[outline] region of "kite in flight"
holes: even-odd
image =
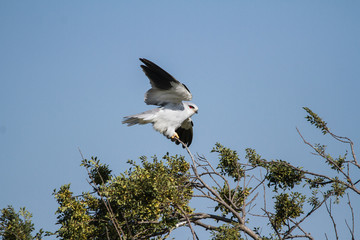
[[[160,107],[153,109],[134,115],[124,117],[122,123],[131,126],[137,124],[143,124],[152,123],[154,129],[173,141],[177,144],[179,144],[179,140],[188,146],[191,144],[193,136],[193,123],[190,117],[198,112],[198,108],[195,104],[182,101],[189,101],[192,99],[192,95],[187,87],[178,81],[168,73],[152,62],[141,57],[140,60],[144,65],[140,66],[150,81],[151,87],[145,94],[145,103],[149,105],[156,105]]]

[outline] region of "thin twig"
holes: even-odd
[[[296,128],[298,133],[306,145],[310,146],[318,155],[322,157],[328,161],[334,166],[336,167],[336,170],[342,173],[346,179],[351,181],[350,177],[343,171],[341,167],[339,167],[337,163],[336,163],[322,152],[321,152],[305,139],[300,132],[298,128]],[[350,183],[353,185],[351,182]]]
[[[334,219],[332,215],[332,209],[331,200],[330,202],[330,206],[329,208],[326,202],[325,203],[326,209],[332,221],[334,230],[335,231],[335,235],[337,240],[339,239],[338,236],[337,227]]]
[[[289,236],[293,230],[297,228],[301,229],[300,226],[301,223],[306,219],[313,213],[323,205],[327,200],[330,196],[331,195],[325,195],[323,200],[317,205],[312,208],[301,220],[295,223],[294,221],[294,223],[295,225],[290,228],[285,234],[285,236]]]
[[[199,240],[191,224],[191,222],[188,216],[188,215],[180,206],[176,205],[176,206],[183,214],[183,215],[185,218],[191,231],[192,235],[194,240],[196,239]]]
[[[345,221],[348,228],[351,234],[352,238],[352,240],[354,240],[355,239],[354,234],[355,230],[354,225],[355,220],[354,219],[354,213],[353,208],[351,204],[350,198],[348,193],[347,192],[348,204],[349,206],[351,211],[352,221],[352,228],[350,228],[346,220]]]

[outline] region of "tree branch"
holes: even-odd
[[[332,215],[331,202],[330,200],[330,209],[328,206],[326,202],[325,203],[326,209],[332,221],[335,233],[336,238],[337,240],[339,239],[338,235],[337,228],[335,221]]]
[[[222,205],[226,208],[238,219],[239,223],[239,229],[245,233],[249,236],[254,239],[260,239],[260,237],[254,232],[246,226],[245,227],[245,222],[243,218],[240,216],[238,212],[224,201],[218,192],[216,191],[211,187],[200,177],[196,167],[196,162],[194,158],[186,144],[185,144],[179,139],[177,139],[184,147],[188,153],[191,159],[193,164],[192,163],[191,167],[196,177],[207,190],[220,201]]]

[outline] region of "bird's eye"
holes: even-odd
[[[190,105],[189,106],[190,109],[194,109],[194,106]]]

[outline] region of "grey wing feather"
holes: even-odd
[[[191,145],[193,136],[193,123],[191,119],[192,118],[189,118],[185,120],[180,127],[176,129],[176,133],[179,135],[179,139],[189,147]],[[180,144],[180,142],[179,141],[175,141],[176,144]],[[184,149],[184,146],[183,147]]]
[[[145,103],[149,105],[157,105],[162,106],[168,103],[180,103],[183,101],[190,101],[192,98],[191,92],[189,90],[186,86],[178,81],[172,76],[164,70],[154,63],[144,58],[140,58],[140,61],[145,64],[140,66],[148,78],[149,78],[152,88],[146,92],[145,97]]]

